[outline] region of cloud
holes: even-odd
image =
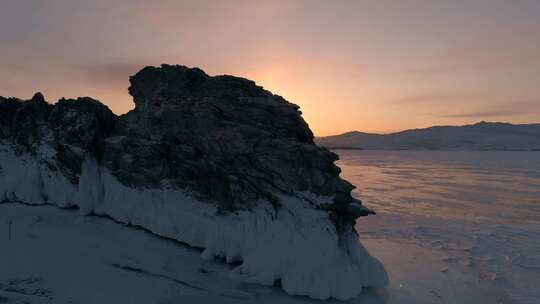
[[[517,116],[529,114],[528,111],[485,111],[483,112],[473,112],[463,113],[444,115],[439,116],[439,117],[444,118],[489,118],[493,117],[512,116]]]
[[[442,101],[450,101],[458,99],[463,99],[463,96],[448,94],[439,94],[433,93],[435,94],[422,94],[404,97],[388,101],[392,104],[409,104],[424,103]]]
[[[490,105],[491,110],[481,110],[475,111],[441,115],[437,115],[438,117],[443,118],[484,118],[501,117],[505,116],[507,117],[524,116],[536,113],[536,112],[540,113],[540,100],[536,99],[518,99],[516,100],[508,100],[494,105]]]

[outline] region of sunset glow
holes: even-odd
[[[0,95],[28,98],[36,91],[42,91],[48,100],[86,95],[99,99],[117,113],[127,112],[134,106],[127,92],[128,77],[144,66],[165,63],[201,67],[210,74],[230,74],[248,78],[292,102],[300,105],[305,118],[317,135],[329,135],[354,130],[373,132],[388,132],[440,124],[465,124],[482,120],[518,123],[537,122],[540,115],[540,21],[536,17],[540,9],[540,2],[533,0],[508,1],[498,0],[451,1],[440,2],[419,0],[409,1],[199,1],[187,4],[182,1],[86,1],[54,0],[41,2],[22,0],[3,3],[0,13]]]

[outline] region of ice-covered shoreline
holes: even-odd
[[[264,286],[231,280],[229,274],[234,265],[226,264],[219,260],[205,260],[200,258],[201,250],[164,238],[158,237],[148,231],[117,223],[106,217],[90,216],[77,216],[75,209],[62,209],[52,205],[29,205],[17,203],[0,204],[0,223],[12,222],[12,237],[9,241],[6,234],[0,234],[0,247],[2,251],[0,262],[0,298],[11,303],[54,304],[85,303],[209,303],[237,304],[242,303],[272,304],[299,303],[342,303],[337,300],[320,301],[304,297],[287,295],[279,286]],[[361,238],[366,247],[384,262],[392,279],[390,287],[382,289],[366,289],[356,298],[346,303],[377,304],[426,304],[446,301],[464,303],[514,303],[504,297],[504,292],[487,281],[479,281],[474,274],[460,268],[458,263],[446,263],[444,254],[404,240],[400,241],[370,236]],[[375,221],[361,221],[366,226],[371,226]],[[439,271],[445,267],[449,268],[446,272]]]
[[[385,287],[389,281],[382,263],[369,255],[352,230],[345,232],[339,239],[335,226],[324,211],[310,208],[309,203],[296,197],[281,197],[282,206],[276,210],[267,202],[259,202],[252,211],[241,210],[225,215],[217,215],[217,206],[197,201],[179,190],[131,188],[120,183],[93,159],[88,157],[84,162],[78,185],[73,185],[61,174],[50,170],[43,161],[51,156],[51,148],[45,145],[39,147],[37,156],[16,156],[8,144],[0,145],[0,163],[2,170],[0,177],[0,201],[20,201],[30,204],[52,204],[63,208],[77,206],[80,213],[106,215],[120,222],[140,226],[160,235],[186,243],[192,246],[204,248],[202,258],[224,257],[228,262],[242,261],[241,265],[231,272],[231,277],[242,281],[270,285],[279,279],[284,290],[291,295],[304,295],[319,299],[333,298],[347,300],[358,296],[364,287]]]

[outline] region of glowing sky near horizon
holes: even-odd
[[[210,75],[229,74],[249,78],[268,89],[301,106],[304,117],[317,135],[329,135],[350,131],[385,132],[436,125],[473,123],[481,120],[520,123],[540,122],[540,1],[536,0],[417,0],[399,1],[383,0],[361,1],[217,1],[63,0],[8,0],[0,2],[0,95],[28,98],[36,91],[42,91],[51,102],[61,97],[91,96],[102,101],[118,114],[128,112],[134,106],[127,92],[128,77],[144,66],[166,63],[200,67]]]

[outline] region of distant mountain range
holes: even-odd
[[[378,150],[487,150],[540,151],[540,124],[524,124],[516,125],[507,123],[491,122],[480,122],[475,124],[462,126],[434,126],[429,128],[408,130],[389,134],[372,134],[355,131],[333,136],[315,138],[316,144],[332,149],[355,149]]]

